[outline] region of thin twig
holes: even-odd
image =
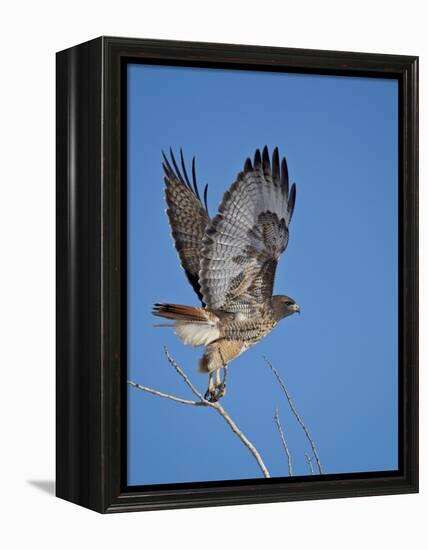
[[[313,440],[312,439],[306,426],[297,411],[292,401],[289,393],[285,385],[278,372],[268,360],[266,357],[264,357],[265,361],[271,369],[280,385],[286,397],[290,407],[298,422],[302,428],[311,446],[311,448],[316,460],[319,472],[319,474],[323,474],[323,472],[320,460]]]
[[[202,402],[198,401],[189,400],[181,398],[168,394],[153,389],[139,384],[132,381],[127,381],[130,385],[148,393],[172,400],[183,404],[187,404],[196,406],[200,406]]]
[[[202,395],[194,386],[188,377],[169,354],[165,347],[165,354],[169,362],[193,393],[198,397],[198,401],[194,401],[181,398],[143,386],[132,381],[127,381],[130,385],[142,391],[164,398],[172,400],[179,403],[196,406],[203,406],[215,409],[241,441],[249,450],[255,459],[265,478],[269,478],[270,474],[255,446],[253,445],[238,427],[224,408],[217,402],[212,402],[205,399]]]
[[[208,402],[202,395],[194,386],[191,382],[188,377],[184,372],[177,364],[173,358],[170,355],[166,347],[164,347],[164,351],[167,358],[169,362],[180,376],[181,376],[186,384],[197,397],[202,401],[206,401]]]
[[[292,476],[292,465],[291,456],[285,437],[279,417],[278,408],[276,408],[275,413],[274,420],[276,424],[282,443],[285,452],[287,457],[288,465],[289,476]]]
[[[311,475],[314,475],[314,471],[312,463],[312,459],[305,451],[305,456],[310,469]]]

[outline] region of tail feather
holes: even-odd
[[[211,312],[202,308],[197,308],[189,306],[176,304],[160,304],[158,303],[154,305],[152,313],[155,316],[175,321],[171,325],[163,324],[158,326],[172,326],[176,328],[175,333],[184,343],[196,347],[202,345],[207,345],[219,338],[220,334],[220,330],[218,324],[218,317]]]
[[[174,320],[178,320],[198,322],[202,322],[206,323],[208,319],[207,316],[207,312],[202,309],[184,305],[161,303],[155,303],[153,309],[152,314],[155,316]]]

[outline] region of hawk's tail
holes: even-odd
[[[155,316],[173,320],[177,320],[199,322],[207,322],[207,313],[203,309],[185,305],[161,303],[154,304],[152,314]]]
[[[193,346],[207,345],[220,337],[220,331],[217,324],[218,318],[212,313],[202,308],[198,308],[184,305],[172,304],[154,304],[152,315],[168,319],[175,321],[170,325],[159,325],[162,326],[172,326],[176,328],[175,334],[186,344]]]

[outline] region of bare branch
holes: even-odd
[[[213,403],[209,402],[209,406],[216,409],[228,424],[232,430],[239,438],[243,443],[250,451],[253,455],[257,462],[265,478],[270,478],[270,474],[261,457],[259,453],[255,447],[248,439],[238,427],[225,410],[217,401]]]
[[[207,401],[208,404],[208,402],[202,395],[194,386],[191,382],[188,377],[184,372],[177,364],[173,358],[170,355],[166,347],[164,347],[164,351],[167,358],[169,362],[180,376],[181,376],[186,384],[197,397],[203,402]]]
[[[164,348],[166,357],[171,365],[182,378],[185,383],[198,398],[199,401],[194,401],[181,398],[143,386],[132,381],[127,381],[130,385],[142,391],[183,404],[208,407],[216,410],[219,414],[226,422],[235,434],[249,450],[255,459],[265,478],[269,478],[270,474],[255,446],[253,445],[238,427],[224,408],[217,402],[211,402],[204,398],[200,392],[196,389],[188,377],[169,354],[166,348]]]
[[[291,456],[285,437],[279,417],[278,408],[276,408],[275,413],[274,420],[276,424],[282,443],[285,452],[287,457],[288,465],[289,476],[292,476],[292,465]]]
[[[312,463],[312,459],[305,451],[305,455],[311,474],[312,475],[314,475],[314,471]]]
[[[148,393],[172,400],[176,402],[197,406],[201,406],[202,402],[198,401],[189,400],[181,398],[168,394],[146,387],[132,381],[127,381],[130,385]]]
[[[282,389],[286,397],[289,404],[291,410],[295,416],[298,422],[302,428],[311,446],[311,448],[316,460],[319,472],[319,474],[323,474],[321,463],[314,443],[311,437],[307,428],[297,411],[292,401],[289,393],[285,385],[278,372],[268,360],[265,356],[264,358],[266,362],[274,374]]]

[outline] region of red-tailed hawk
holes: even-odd
[[[293,212],[296,194],[295,184],[290,187],[286,160],[279,161],[278,148],[274,150],[271,163],[267,147],[261,153],[257,149],[253,162],[247,157],[242,172],[224,195],[217,215],[210,220],[207,205],[207,186],[202,201],[197,184],[194,158],[192,164],[192,183],[189,178],[181,151],[181,171],[171,150],[172,167],[165,155],[163,164],[167,213],[176,249],[187,278],[201,301],[202,307],[163,303],[154,305],[153,315],[174,320],[175,333],[186,345],[207,347],[199,363],[199,370],[210,374],[206,398],[215,401],[224,395],[225,388],[220,379],[221,369],[269,333],[280,320],[300,310],[294,300],[284,295],[272,295],[277,262],[288,245],[289,226]]]

